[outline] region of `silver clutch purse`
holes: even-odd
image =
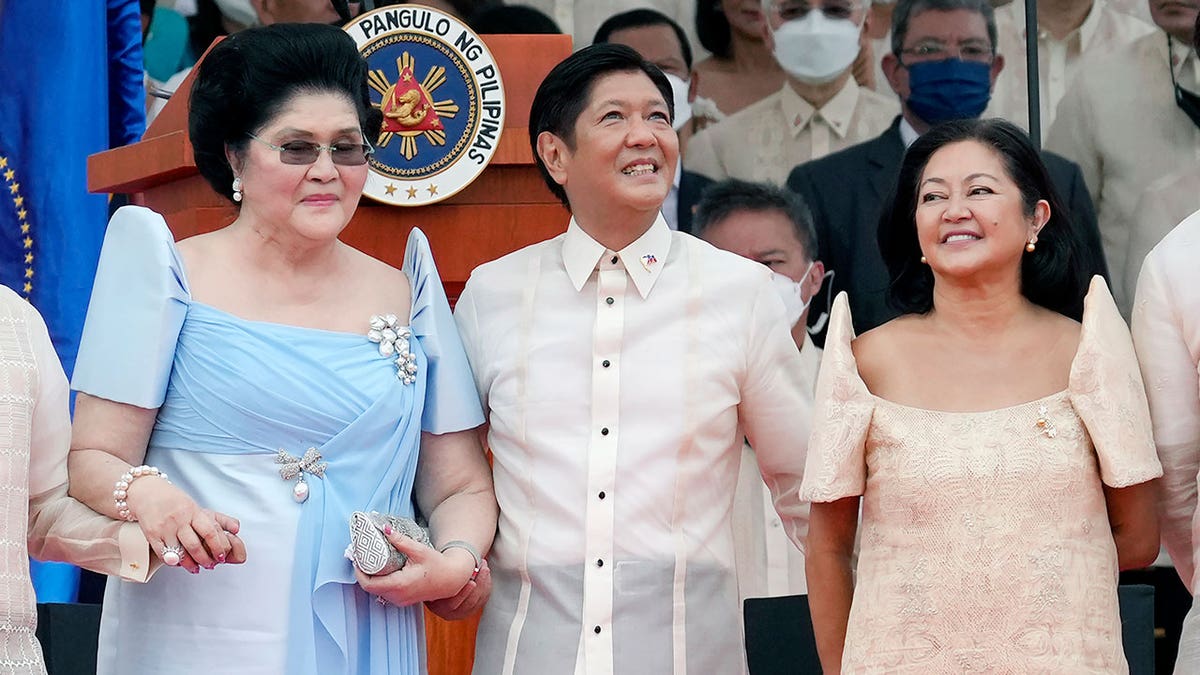
[[[368,575],[382,575],[389,574],[403,568],[407,561],[407,556],[393,548],[384,533],[385,526],[390,525],[394,532],[407,536],[427,546],[433,546],[427,531],[410,518],[372,512],[354,511],[350,518],[350,546],[347,552],[356,567]]]

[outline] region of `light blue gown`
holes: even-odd
[[[91,395],[159,411],[144,463],[158,467],[201,505],[238,517],[249,557],[245,565],[222,565],[194,576],[181,569],[163,568],[145,585],[109,579],[100,634],[99,673],[366,674],[415,674],[425,672],[421,607],[382,606],[356,585],[351,563],[343,556],[349,542],[348,519],[354,509],[414,515],[412,496],[421,430],[437,434],[472,428],[484,422],[477,393],[428,244],[419,229],[410,234],[403,267],[412,285],[411,346],[418,367],[415,382],[406,385],[397,375],[396,357],[386,358],[366,336],[369,317],[363,317],[362,335],[245,320],[192,300],[178,253],[162,216],[141,207],[124,207],[114,215],[106,235],[72,386]],[[329,465],[323,478],[306,474],[311,496],[301,504],[292,497],[295,482],[282,479],[274,457],[280,448],[299,458],[312,446]]]

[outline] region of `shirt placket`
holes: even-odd
[[[815,113],[809,124],[811,155],[806,159],[810,160],[819,159],[829,154],[831,147],[831,131],[829,125],[819,113]]]
[[[1048,36],[1042,39],[1047,57],[1047,75],[1041,97],[1040,105],[1043,124],[1047,126],[1053,118],[1058,104],[1064,94],[1067,84],[1067,71],[1068,43],[1078,38],[1076,34],[1063,41],[1055,40]]]
[[[606,250],[600,265],[597,289],[597,314],[593,332],[591,429],[588,452],[586,528],[584,583],[585,672],[591,675],[613,673],[613,642],[612,631],[613,609],[614,499],[613,488],[616,468],[618,436],[620,347],[623,333],[624,305],[629,279],[618,255]]]

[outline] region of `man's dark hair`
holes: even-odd
[[[882,255],[890,275],[889,301],[899,312],[922,314],[932,310],[934,278],[929,266],[920,262],[922,256],[915,219],[920,181],[928,161],[936,151],[953,143],[973,141],[988,147],[1001,158],[1006,173],[1019,189],[1024,215],[1031,217],[1039,200],[1046,200],[1050,207],[1050,218],[1039,232],[1035,252],[1023,254],[1020,274],[1022,295],[1034,303],[1078,320],[1082,317],[1083,300],[1089,280],[1080,258],[1082,236],[1078,226],[1064,207],[1038,153],[1023,130],[1002,119],[963,119],[940,124],[919,137],[905,154],[895,189],[879,223],[878,239]]]
[[[671,120],[674,120],[673,96],[670,83],[660,69],[627,46],[618,44],[599,44],[586,47],[569,56],[553,68],[539,86],[531,105],[529,120],[529,139],[533,155],[543,179],[553,194],[570,209],[565,190],[550,175],[538,151],[538,138],[542,132],[550,132],[564,141],[569,149],[574,150],[576,122],[588,103],[595,82],[609,74],[626,72],[642,72],[649,78],[663,97]]]
[[[989,0],[898,0],[892,14],[892,28],[891,47],[893,54],[900,57],[912,17],[928,11],[937,11],[946,12],[962,10],[981,14],[985,21],[988,38],[994,55],[997,49],[997,31],[994,10]]]
[[[330,93],[344,97],[355,108],[364,138],[373,143],[378,138],[383,115],[371,105],[367,80],[367,65],[350,35],[335,26],[317,23],[282,23],[244,30],[230,36],[215,46],[200,64],[190,95],[188,129],[197,170],[216,191],[232,201],[233,172],[226,155],[226,147],[241,154],[249,141],[248,134],[257,132],[271,120],[294,95],[307,92]]]
[[[664,14],[653,9],[639,8],[616,14],[610,17],[601,24],[592,40],[592,44],[609,43],[613,33],[625,30],[662,25],[669,26],[675,34],[679,42],[684,62],[688,70],[692,69],[693,55],[687,35],[679,24]]]
[[[721,222],[734,213],[745,211],[757,212],[772,211],[781,211],[792,224],[795,235],[810,260],[818,259],[818,241],[811,213],[801,196],[790,190],[767,183],[750,182],[734,179],[728,179],[708,186],[703,190],[693,216],[693,232],[702,238],[707,229]]]
[[[695,20],[698,40],[702,46],[716,57],[726,60],[732,58],[731,47],[732,38],[730,25],[718,1],[710,0],[696,0]]]
[[[478,34],[562,34],[561,29],[550,17],[535,8],[523,5],[491,5],[476,11],[468,20],[469,26]]]

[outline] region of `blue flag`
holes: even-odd
[[[87,155],[139,140],[146,124],[139,2],[135,0],[0,0],[0,269],[0,282],[28,298],[44,317],[67,375],[71,375],[107,220],[107,196],[86,193]],[[75,581],[65,589],[37,588],[40,601],[73,601]]]

